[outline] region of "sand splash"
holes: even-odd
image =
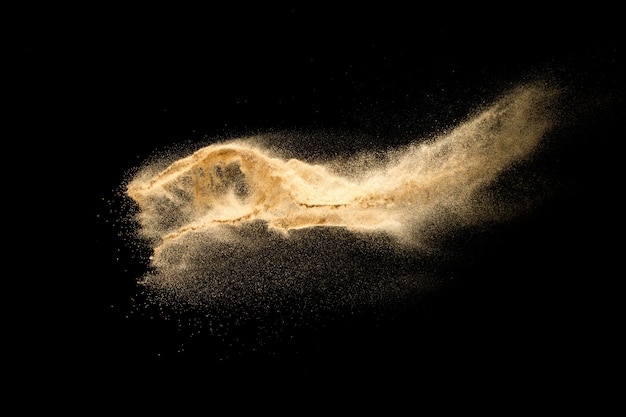
[[[488,219],[497,221],[503,212],[510,213],[516,209],[496,210],[484,204],[507,205],[503,202],[487,198],[488,188],[510,166],[531,156],[556,122],[553,110],[559,92],[540,83],[517,87],[492,104],[473,115],[447,133],[388,152],[384,158],[355,158],[350,160],[310,163],[297,159],[287,159],[263,146],[259,138],[244,138],[206,146],[160,170],[147,165],[128,182],[126,192],[136,206],[138,233],[152,248],[151,269],[142,282],[173,298],[196,304],[248,302],[253,299],[257,304],[309,294],[332,293],[331,303],[366,303],[405,293],[420,286],[421,273],[415,271],[415,257],[403,266],[406,255],[398,255],[398,248],[424,248],[426,230],[444,234],[454,228]]]

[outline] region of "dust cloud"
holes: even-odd
[[[126,193],[137,209],[133,212],[137,237],[151,248],[150,267],[141,283],[167,302],[203,308],[242,306],[256,316],[262,310],[278,311],[286,305],[305,310],[392,303],[413,296],[434,285],[429,267],[438,238],[473,225],[504,221],[524,207],[492,196],[490,186],[510,167],[532,156],[540,147],[543,138],[556,124],[555,112],[559,91],[540,83],[515,87],[489,106],[485,106],[447,132],[388,151],[383,157],[369,158],[367,154],[352,158],[311,162],[281,156],[280,152],[265,145],[261,136],[236,139],[203,147],[167,166],[148,164],[136,172],[126,185]]]

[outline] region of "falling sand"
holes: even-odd
[[[151,247],[150,269],[141,282],[167,303],[218,310],[238,307],[252,316],[266,310],[308,311],[369,305],[381,305],[414,296],[432,284],[427,268],[437,240],[471,226],[506,220],[525,206],[498,198],[491,187],[509,168],[531,157],[555,123],[554,107],[559,92],[540,83],[517,87],[446,133],[377,155],[367,154],[316,163],[286,158],[263,144],[262,137],[243,138],[206,146],[164,168],[149,163],[129,180],[126,191],[136,208],[137,235]]]

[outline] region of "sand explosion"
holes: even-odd
[[[383,298],[416,286],[415,262],[402,267],[397,248],[424,247],[426,230],[444,233],[452,228],[475,223],[515,211],[515,206],[503,211],[486,206],[507,204],[487,197],[488,187],[510,166],[531,156],[555,122],[553,108],[559,92],[538,83],[518,87],[445,134],[390,151],[382,158],[356,157],[350,160],[310,163],[297,159],[285,159],[265,147],[255,138],[245,138],[206,146],[160,170],[148,166],[136,174],[127,185],[127,194],[137,206],[138,234],[152,246],[151,269],[143,283],[178,299],[201,304],[227,300],[239,303],[244,299],[275,300],[278,294],[319,294],[320,288],[349,303]]]

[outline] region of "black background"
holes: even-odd
[[[611,289],[617,276],[607,268],[612,252],[606,247],[606,233],[618,224],[612,219],[613,189],[607,184],[618,176],[610,157],[624,137],[617,108],[623,101],[623,46],[615,10],[472,10],[361,6],[357,8],[302,5],[270,6],[235,5],[184,10],[164,6],[145,9],[42,10],[22,12],[12,36],[16,53],[11,80],[17,91],[13,103],[24,144],[35,147],[52,166],[48,190],[56,220],[45,238],[55,254],[53,267],[33,279],[34,286],[53,290],[31,331],[39,341],[28,345],[27,363],[37,363],[44,382],[66,375],[79,386],[105,380],[115,387],[177,382],[202,387],[214,383],[277,382],[297,385],[306,381],[351,386],[357,383],[378,387],[397,380],[410,388],[421,384],[469,389],[482,380],[486,389],[508,396],[511,385],[531,387],[528,396],[551,397],[556,389],[580,387],[612,368],[604,352],[610,352],[613,339]],[[483,235],[474,258],[456,269],[455,283],[394,317],[358,317],[298,333],[294,342],[272,345],[262,352],[230,353],[207,339],[190,342],[172,323],[156,319],[125,319],[144,262],[128,253],[116,227],[115,192],[128,172],[156,151],[180,143],[192,143],[269,131],[342,132],[346,134],[315,136],[293,152],[313,157],[392,147],[452,126],[478,105],[490,102],[501,91],[538,74],[552,74],[597,105],[588,112],[582,109],[567,131],[560,133],[568,139],[546,156],[544,169],[559,179],[556,195],[534,214]],[[182,340],[187,350],[177,352]]]

